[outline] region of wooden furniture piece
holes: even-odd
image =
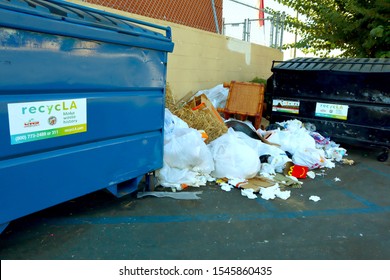
[[[264,97],[264,84],[245,82],[239,82],[233,81],[229,83],[224,83],[224,87],[228,87],[229,91],[227,100],[225,108],[218,108],[218,111],[224,114],[224,118],[228,119],[232,117],[237,118],[241,120],[245,120],[249,117],[253,117],[254,120],[252,122],[256,130],[260,128],[262,116]]]

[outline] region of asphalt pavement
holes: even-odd
[[[11,222],[0,236],[0,259],[5,260],[278,260],[390,260],[390,161],[381,162],[377,160],[378,150],[353,147],[347,147],[348,158],[354,161],[353,166],[337,163],[335,168],[315,171],[324,176],[302,179],[302,188],[292,188],[290,199],[263,200],[260,196],[254,200],[243,196],[238,188],[228,192],[221,190],[220,186],[214,183],[198,188],[191,187],[181,192],[192,192],[199,198],[189,200],[149,196],[138,198],[136,193],[118,199],[105,191],[98,191],[27,216]],[[316,202],[309,199],[313,195],[321,199]],[[155,191],[167,191],[157,187]],[[144,189],[141,183],[140,192]]]

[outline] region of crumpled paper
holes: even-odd
[[[277,197],[282,199],[285,200],[289,198],[291,194],[291,191],[281,191],[278,183],[274,185],[274,186],[260,189],[261,198],[267,200],[271,199],[275,199]]]
[[[252,189],[242,189],[241,191],[241,195],[244,196],[245,196],[250,199],[255,199],[258,197],[256,196],[258,195],[254,194],[254,190]]]
[[[318,196],[315,196],[313,195],[309,197],[309,200],[311,200],[315,202],[317,202],[322,199]]]

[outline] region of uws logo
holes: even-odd
[[[34,119],[31,119],[26,122],[24,122],[24,126],[25,128],[30,127],[34,127],[39,126],[39,121],[34,121]]]

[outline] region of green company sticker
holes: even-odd
[[[41,140],[51,138],[57,137],[64,136],[77,133],[86,132],[87,130],[86,124],[81,124],[83,125],[79,125],[60,128],[42,131],[33,132],[29,133],[13,135],[11,135],[11,145]]]
[[[315,116],[334,119],[347,120],[349,106],[345,105],[338,104],[322,103],[317,102],[316,105]]]
[[[86,99],[71,99],[69,100],[61,100],[21,103],[16,103],[8,104],[8,111],[10,130],[11,145],[47,139],[85,132],[87,131],[87,117]]]

